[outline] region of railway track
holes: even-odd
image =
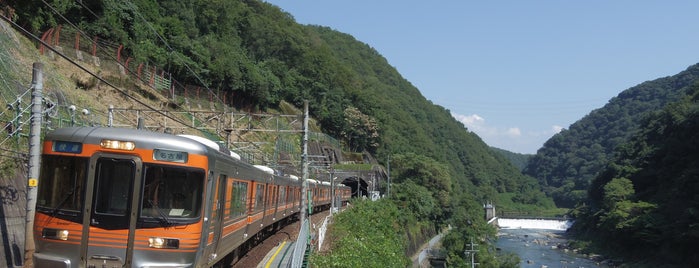
[[[299,222],[298,221],[286,226],[276,233],[272,235],[253,248],[236,262],[231,265],[232,268],[243,268],[258,267],[258,265],[271,250],[280,243],[285,240],[290,240],[295,241],[299,232]],[[312,224],[319,227],[328,214],[327,210],[322,212],[311,215],[310,219]]]

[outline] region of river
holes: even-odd
[[[501,228],[498,232],[498,239],[495,246],[502,251],[516,254],[521,258],[520,267],[526,267],[539,268],[544,267],[553,268],[606,267],[606,265],[601,265],[594,261],[587,259],[583,256],[561,248],[568,243],[564,237],[565,231],[570,226],[569,222],[562,221],[542,220],[522,220],[518,223],[519,220],[500,219],[499,222]]]

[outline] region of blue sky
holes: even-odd
[[[375,49],[429,100],[450,110],[453,116],[482,138],[489,145],[519,153],[535,153],[552,135],[605,104],[620,92],[645,81],[676,74],[699,62],[699,1],[604,1],[600,0],[582,1],[435,1],[359,0],[345,1],[323,0],[267,0],[293,16],[298,23],[326,26],[352,36]]]

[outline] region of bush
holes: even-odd
[[[311,267],[398,267],[403,268],[408,266],[409,261],[405,255],[405,242],[402,238],[403,228],[397,222],[399,211],[393,203],[384,199],[376,201],[356,200],[352,203],[353,207],[335,216],[330,239],[334,239],[331,249],[328,254],[312,254],[311,259]]]

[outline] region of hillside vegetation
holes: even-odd
[[[667,105],[664,109],[650,113],[642,121],[638,132],[616,150],[613,158],[591,183],[588,202],[577,207],[574,214],[578,219],[573,228],[580,238],[592,240],[592,248],[600,248],[623,258],[633,267],[698,267],[699,257],[696,253],[696,242],[699,236],[699,84],[694,84],[680,100]]]
[[[297,24],[292,16],[269,4],[258,0],[236,1],[199,0],[194,1],[152,0],[116,1],[110,0],[95,2],[64,0],[45,0],[4,1],[13,11],[13,21],[36,36],[61,26],[64,31],[84,32],[107,50],[119,48],[122,56],[168,72],[184,88],[205,88],[217,94],[225,107],[212,106],[212,109],[234,109],[246,112],[261,112],[281,109],[280,105],[286,102],[300,108],[308,99],[312,116],[316,119],[322,131],[338,139],[348,151],[368,152],[385,165],[390,164],[394,186],[388,207],[394,206],[401,211],[388,225],[403,235],[404,244],[393,244],[408,255],[427,237],[448,224],[454,228],[445,241],[452,262],[459,263],[467,238],[492,236],[494,230],[484,224],[482,204],[492,200],[504,210],[540,211],[554,208],[553,202],[542,193],[535,179],[523,175],[506,158],[490,149],[481,139],[452,118],[449,111],[426,100],[419,90],[401,76],[376,50],[346,34],[340,33],[327,27]],[[129,93],[139,98],[154,99],[168,109],[176,110],[187,105],[183,100],[162,96],[130,78],[107,77],[108,81],[129,88]],[[87,79],[65,79],[69,84],[50,84],[63,90],[95,93],[100,83],[84,83]],[[486,267],[498,267],[494,255],[484,254],[479,261]],[[482,243],[483,252],[487,251],[488,243]],[[115,90],[106,90],[99,93],[106,95]],[[86,97],[83,101],[94,101],[95,97]],[[65,77],[74,77],[76,73],[68,73]]]
[[[550,138],[529,161],[523,173],[537,178],[547,194],[553,197],[557,205],[570,208],[585,200],[587,190],[592,180],[613,157],[616,148],[628,141],[630,137],[639,131],[645,122],[644,118],[649,114],[662,109],[667,104],[678,100],[686,95],[685,90],[699,79],[699,66],[695,65],[676,75],[645,82],[621,92],[617,97],[613,98],[603,107],[593,111],[564,130]]]

